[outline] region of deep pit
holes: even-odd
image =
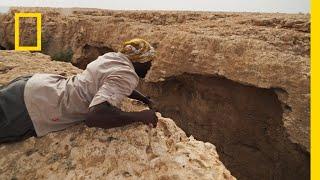
[[[210,77],[198,75],[185,74],[179,76],[170,78],[163,82],[153,83],[141,83],[139,89],[144,93],[150,96],[157,102],[158,110],[165,116],[174,119],[178,125],[189,135],[193,135],[197,139],[210,142],[216,145],[219,154],[222,161],[235,177],[241,180],[263,179],[268,180],[273,179],[277,179],[281,180],[285,179],[296,180],[309,179],[309,162],[310,156],[308,152],[300,148],[299,145],[291,143],[283,126],[282,117],[283,112],[281,103],[278,99],[276,93],[272,90],[243,85],[233,81],[219,77]]]

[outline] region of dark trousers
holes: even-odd
[[[24,100],[24,89],[27,82],[32,76],[22,76],[24,77],[19,77],[12,81],[8,84],[0,88],[0,143],[4,143],[20,141],[30,137],[36,135],[33,125],[28,113]]]

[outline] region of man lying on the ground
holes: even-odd
[[[18,141],[34,136],[40,137],[45,135],[50,132],[62,130],[73,125],[78,122],[84,121],[87,126],[92,127],[109,128],[122,126],[136,122],[140,122],[156,126],[158,120],[154,110],[146,110],[139,112],[124,112],[119,109],[120,105],[123,99],[127,97],[141,101],[150,106],[153,102],[147,97],[135,90],[138,84],[139,78],[144,78],[151,66],[151,62],[155,53],[153,47],[147,42],[141,39],[135,39],[126,42],[119,52],[110,52],[98,57],[96,60],[88,64],[86,70],[74,76],[67,78],[63,76],[52,74],[36,74],[29,76],[19,77],[0,89],[0,143]]]

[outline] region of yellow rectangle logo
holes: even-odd
[[[41,17],[41,13],[15,13],[15,50],[22,51],[41,51],[41,21],[42,21]],[[36,18],[37,24],[36,22],[37,38],[37,46],[20,46],[20,25],[19,21],[21,17],[24,18]]]

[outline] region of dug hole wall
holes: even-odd
[[[0,47],[9,50],[14,48],[14,12],[42,12],[42,53],[50,55],[53,60],[70,62],[77,67],[84,69],[88,63],[104,53],[117,50],[123,41],[137,37],[147,39],[156,48],[157,56],[148,75],[139,85],[140,90],[155,100],[162,115],[171,118],[189,135],[193,135],[196,139],[210,142],[215,145],[221,160],[234,176],[240,179],[309,179],[309,165],[310,155],[309,151],[310,85],[310,26],[309,15],[297,14],[233,13],[125,11],[115,11],[92,9],[54,9],[16,8],[0,16]],[[35,40],[34,20],[21,20],[20,30],[22,44],[34,44]]]

